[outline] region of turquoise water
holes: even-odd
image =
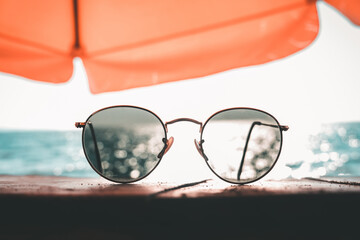
[[[96,177],[98,176],[89,165],[83,153],[81,139],[81,131],[0,131],[0,174],[23,175],[51,175],[77,177]],[[323,125],[318,132],[308,136],[308,148],[312,153],[311,157],[303,161],[287,163],[287,165],[294,171],[302,170],[304,174],[310,176],[314,173],[318,175],[333,176],[360,176],[360,122],[354,122],[352,123],[339,123]]]
[[[23,175],[52,175],[76,177],[96,177],[97,175],[89,165],[82,150],[81,135],[81,131],[0,131],[0,174]]]
[[[360,176],[360,122],[349,122],[347,123],[341,123],[325,124],[321,126],[317,133],[309,134],[306,147],[312,154],[298,162],[286,164],[291,168],[293,172],[300,172],[304,176],[312,176],[316,177],[321,176]]]

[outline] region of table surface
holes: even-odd
[[[1,228],[0,239],[6,238],[20,239],[30,234],[42,238],[62,239],[71,236],[81,239],[97,239],[98,233],[103,237],[121,237],[127,239],[141,239],[151,237],[168,239],[169,237],[182,239],[186,237],[214,239],[224,238],[238,239],[240,235],[244,239],[272,238],[283,239],[316,239],[325,237],[329,239],[356,237],[358,225],[357,219],[360,214],[360,178],[340,178],[265,180],[246,185],[233,185],[215,180],[207,180],[185,183],[143,182],[132,184],[116,184],[103,179],[36,176],[10,176],[2,175],[0,179]]]
[[[149,197],[166,198],[214,198],[218,197],[227,198],[231,198],[251,196],[265,196],[294,195],[305,194],[309,195],[340,194],[360,194],[360,177],[348,178],[314,178],[259,181],[251,184],[243,185],[236,185],[227,183],[220,180],[201,180],[196,182],[182,183],[154,182],[148,182],[144,181],[139,183],[125,184],[118,184],[99,178],[77,178],[46,176],[20,176],[2,175],[0,178],[0,196],[18,195],[27,196],[66,196],[70,197],[83,196],[94,197],[98,196],[119,197],[134,197],[145,198]]]

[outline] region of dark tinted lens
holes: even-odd
[[[249,109],[232,109],[220,112],[212,117],[205,124],[202,135],[204,152],[208,159],[208,165],[217,175],[226,180],[233,183],[247,183],[259,179],[269,172],[275,163],[279,155],[281,146],[282,137],[280,128],[278,123],[273,117],[266,113],[257,110]]]
[[[163,150],[164,146],[163,139],[166,138],[165,131],[162,123],[155,115],[148,111],[143,109],[132,107],[114,107],[102,110],[91,116],[87,121],[84,130],[83,138],[84,150],[89,162],[96,171],[103,176],[111,180],[118,182],[132,182],[141,179],[150,173],[157,165],[159,161],[158,155]]]

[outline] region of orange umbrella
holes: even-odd
[[[258,0],[254,1],[242,0],[221,0],[216,1],[200,0],[155,0],[147,1],[125,0],[120,1],[110,0],[70,0],[64,1],[30,0],[0,0],[0,71],[9,73],[44,82],[61,83],[68,81],[73,73],[73,57],[80,57],[85,65],[91,92],[96,93],[146,86],[202,76],[234,68],[264,63],[285,57],[306,47],[316,38],[319,26],[316,5],[316,1],[306,0]],[[325,0],[346,15],[356,24],[360,25],[360,0]]]

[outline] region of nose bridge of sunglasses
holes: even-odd
[[[200,125],[199,133],[200,131],[201,133],[203,126],[202,122],[200,122],[196,120],[189,118],[177,118],[179,119],[175,119],[171,121],[166,122],[165,125],[166,132],[168,132],[168,128],[167,126],[178,122],[182,122],[187,121],[185,122],[190,122]]]

